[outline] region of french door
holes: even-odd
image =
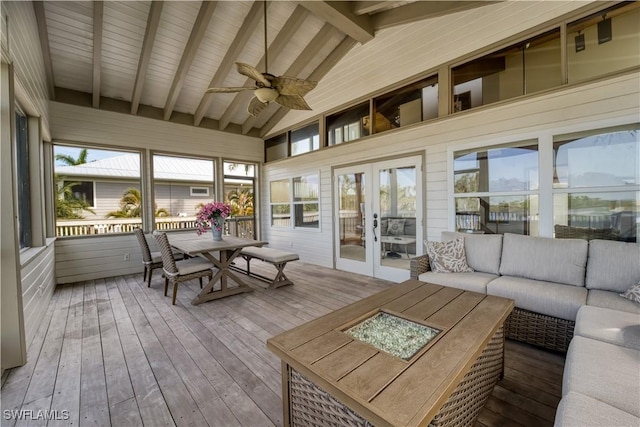
[[[409,278],[410,258],[422,254],[422,164],[422,159],[419,155],[412,157],[388,160],[334,169],[333,177],[335,198],[334,209],[336,268],[338,269],[395,281],[401,281]]]

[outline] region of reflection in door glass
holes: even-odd
[[[365,261],[365,189],[365,177],[364,173],[352,173],[338,176],[339,188],[339,222],[340,244],[340,258],[344,258],[359,261]]]
[[[394,168],[380,170],[380,181],[379,194],[380,204],[379,208],[381,223],[379,228],[381,240],[380,265],[408,270],[410,266],[410,259],[416,255],[416,221],[417,201],[416,168],[412,167]]]

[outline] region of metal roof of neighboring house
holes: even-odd
[[[138,154],[125,154],[120,156],[102,159],[75,166],[55,166],[55,173],[65,176],[74,176],[117,178],[140,178],[140,159]],[[181,181],[187,181],[191,182],[198,181],[212,183],[213,179],[213,161],[175,157],[155,156],[154,161],[154,179]]]

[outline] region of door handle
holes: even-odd
[[[377,219],[378,215],[374,213],[373,218],[374,216],[373,225],[373,230],[374,242],[377,242],[376,228],[378,227],[378,221]]]

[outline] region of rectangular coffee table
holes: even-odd
[[[333,425],[419,426],[424,425],[471,425],[503,372],[504,338],[501,325],[514,307],[512,300],[417,281],[409,280],[267,340],[267,347],[282,359],[284,426]]]

